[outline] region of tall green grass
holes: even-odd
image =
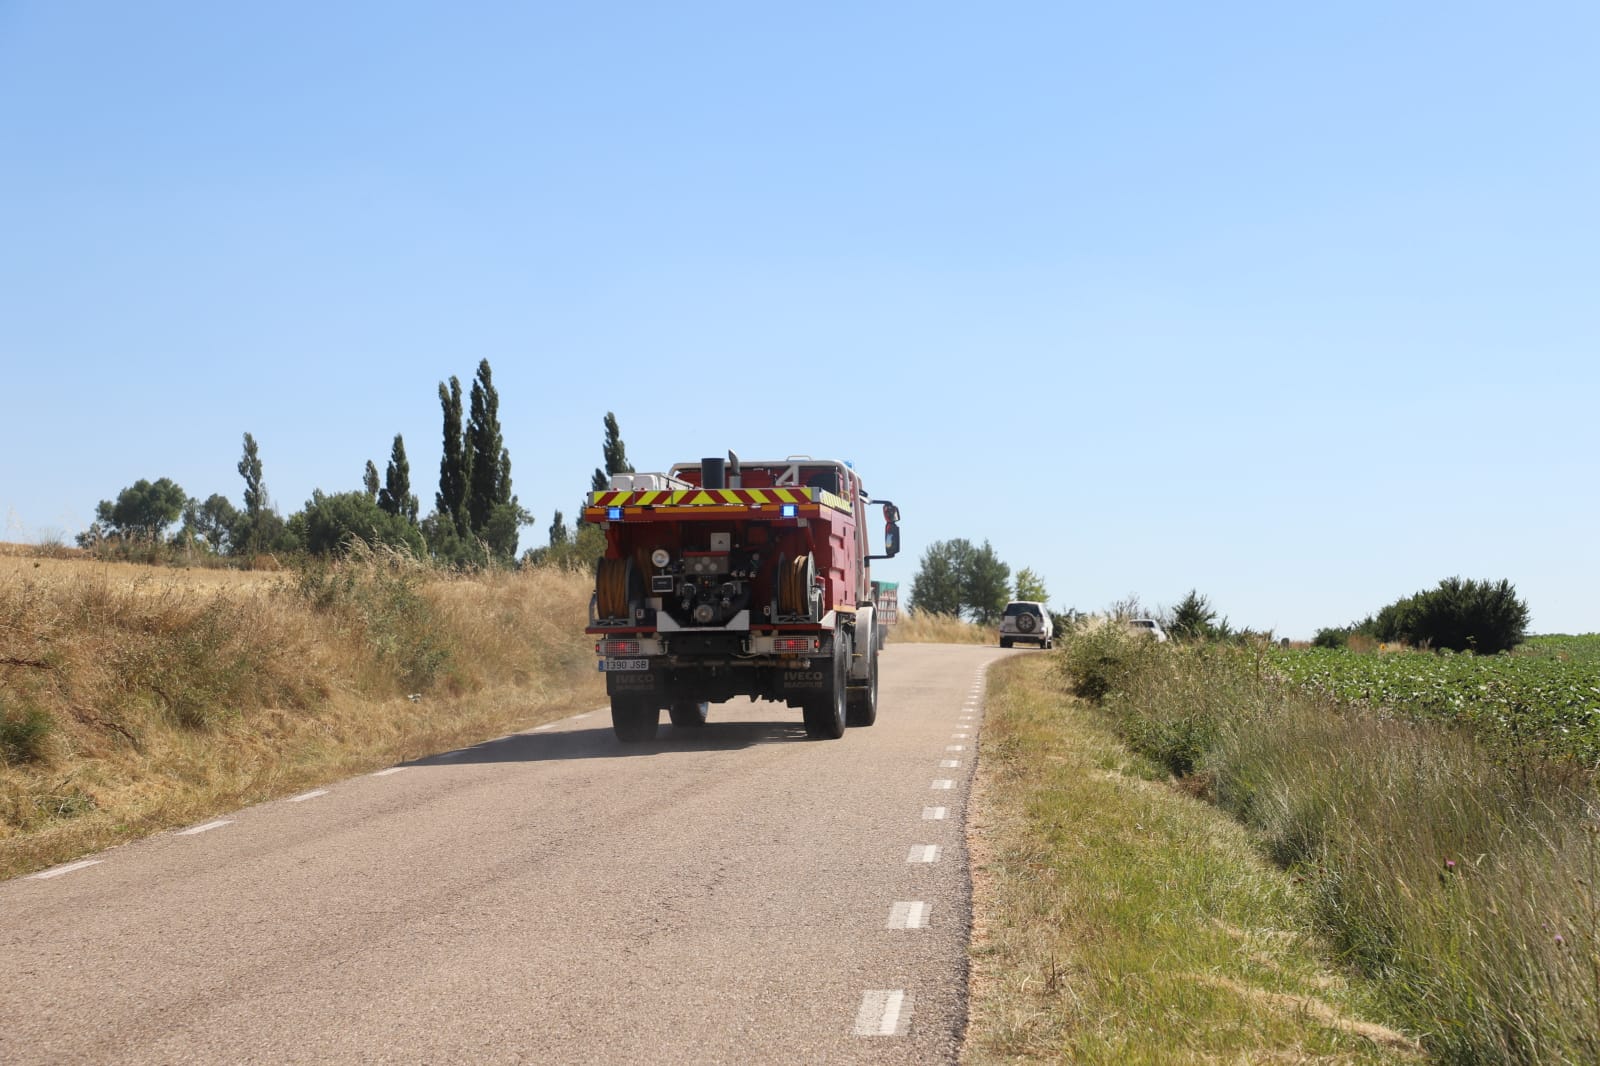
[[[1072,635],[1061,659],[1065,684],[1099,702],[1128,741],[1175,773],[1190,791],[1210,797],[1254,829],[1264,850],[1300,878],[1332,940],[1380,984],[1403,1023],[1438,1061],[1456,1063],[1600,1062],[1600,806],[1592,778],[1570,764],[1547,759],[1508,760],[1503,749],[1486,750],[1468,729],[1316,697],[1277,681],[1265,648],[1156,645],[1105,627]]]

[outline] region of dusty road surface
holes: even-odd
[[[654,746],[619,747],[603,711],[232,814],[0,885],[0,1063],[498,1062],[555,1063],[933,1063],[953,1061],[964,1028],[969,892],[963,825],[986,665],[1003,653],[975,646],[892,645],[883,656],[879,723],[831,742],[806,740],[796,712],[741,700],[712,708],[712,723],[690,735],[664,727]]]

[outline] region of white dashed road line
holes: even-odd
[[[100,863],[103,860],[84,860],[61,866],[32,875],[32,879],[39,879],[43,880],[56,878]]]
[[[959,760],[952,759],[940,760],[940,768],[956,768],[960,766]]]
[[[893,904],[886,927],[890,929],[918,929],[927,928],[931,908],[928,903],[921,901],[906,901]]]
[[[210,822],[179,831],[176,835],[181,835],[185,836],[196,835],[229,825],[234,823],[232,819],[224,819]]]
[[[288,802],[299,803],[307,801],[328,794],[330,790],[326,789],[317,789],[289,798]]]
[[[953,789],[954,781],[949,779],[937,779],[932,782],[931,787],[932,790],[948,790]]]
[[[953,745],[947,745],[945,749],[948,752],[959,752],[964,751],[965,745],[955,744]]]
[[[911,847],[907,859],[907,863],[933,863],[937,861],[939,853],[939,845],[919,845]]]
[[[911,997],[903,990],[868,990],[864,992],[854,1032],[859,1036],[886,1036],[903,1035],[908,1027],[911,1013]]]
[[[922,816],[923,820],[944,820],[947,815],[947,808],[940,806],[933,807],[924,807]]]

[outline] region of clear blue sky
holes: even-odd
[[[733,449],[750,458],[801,452],[852,459],[873,491],[902,505],[906,552],[876,576],[907,581],[929,541],[965,536],[1045,575],[1054,606],[1094,610],[1131,593],[1163,606],[1195,586],[1235,623],[1305,637],[1451,575],[1513,580],[1543,631],[1599,630],[1600,448],[1600,8],[1592,4],[752,4],[0,3],[0,540],[72,537],[126,484],[167,475],[193,495],[242,495],[235,467],[245,430],[260,441],[268,490],[286,515],[317,489],[347,491],[403,432],[420,496],[431,503],[440,451],[437,382],[492,361],[519,499],[540,518],[522,543],[539,542],[555,508],[571,518],[601,457],[602,417],[612,409],[640,470]]]

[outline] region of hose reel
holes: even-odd
[[[780,557],[778,571],[778,614],[784,617],[817,620],[820,595],[815,586],[816,568],[813,554],[792,557]]]
[[[600,619],[612,621],[632,621],[634,607],[643,602],[643,583],[631,557],[622,559],[603,558],[599,560],[596,581],[596,612]]]

